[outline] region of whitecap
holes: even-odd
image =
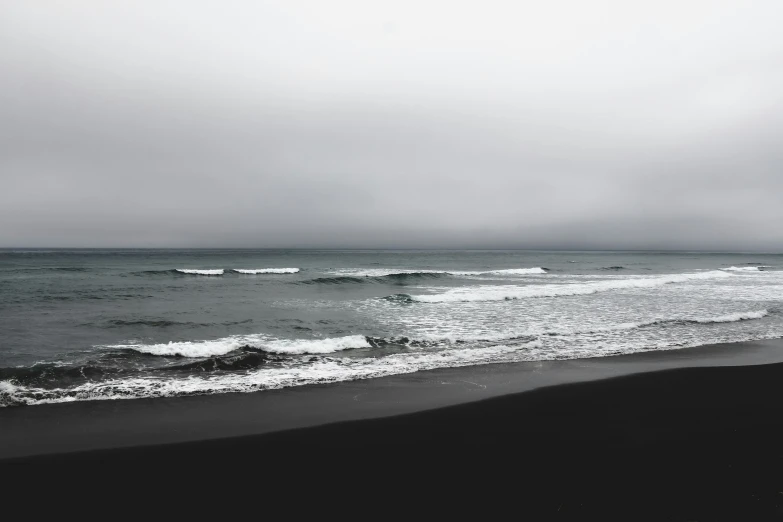
[[[541,267],[533,267],[531,268],[524,268],[504,269],[485,271],[453,271],[448,273],[459,276],[464,275],[478,276],[483,275],[521,275],[544,274],[548,274],[547,270]]]
[[[292,274],[297,273],[301,270],[298,268],[263,268],[261,269],[233,269],[233,271],[242,274],[250,274],[254,275],[259,274]]]
[[[224,269],[176,269],[176,271],[185,274],[196,275],[215,276],[224,274]]]

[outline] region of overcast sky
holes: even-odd
[[[111,0],[0,0],[0,247],[104,246],[383,247],[657,248],[783,251],[783,3],[779,0],[682,0],[412,1],[283,0],[277,1]]]

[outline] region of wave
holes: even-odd
[[[89,269],[85,267],[22,267],[20,268],[13,268],[9,270],[12,272],[44,272],[48,271],[63,272],[85,272]]]
[[[221,269],[165,269],[161,270],[149,270],[133,272],[130,275],[143,276],[177,276],[181,277],[198,276],[219,276],[224,274],[225,270]]]
[[[466,339],[352,336],[312,340],[285,340],[255,336],[257,340],[264,339],[258,347],[246,346],[226,354],[194,359],[172,359],[170,363],[144,375],[134,368],[99,367],[92,363],[79,366],[64,367],[56,364],[36,365],[31,368],[0,368],[0,406],[23,405],[91,400],[146,398],[234,392],[247,392],[296,386],[373,378],[440,368],[511,362],[599,357],[656,350],[670,350],[725,341],[724,334],[682,342],[680,336],[659,340],[646,336],[643,340],[605,347],[588,336],[586,345],[574,345],[570,336],[584,334],[654,327],[666,328],[684,324],[712,324],[760,319],[771,313],[767,309],[707,317],[678,317],[646,322],[617,324],[604,328],[546,332],[489,340]],[[327,354],[354,347],[369,347],[385,351],[369,357],[307,357],[298,364],[288,364],[290,354],[312,353]],[[773,334],[742,333],[731,341],[770,338]],[[554,349],[545,336],[564,336],[564,341],[556,341],[555,347],[565,342],[573,349],[565,350]],[[144,352],[121,352],[129,357],[145,358]]]
[[[761,319],[769,315],[769,310],[764,309],[709,317],[698,317],[664,318],[645,322],[625,323],[599,328],[543,331],[511,336],[437,337],[412,338],[405,336],[382,337],[357,335],[322,339],[274,339],[262,335],[238,336],[210,341],[183,342],[152,345],[115,345],[110,347],[121,351],[113,353],[103,354],[108,361],[126,360],[133,355],[172,356],[195,360],[191,362],[143,368],[138,363],[128,368],[107,365],[105,361],[95,360],[80,364],[38,363],[29,367],[0,368],[0,380],[9,380],[25,384],[63,383],[73,381],[96,380],[121,374],[136,373],[140,370],[173,372],[190,371],[231,371],[252,369],[274,360],[274,356],[330,354],[349,349],[366,348],[384,349],[391,348],[438,348],[493,343],[506,345],[527,344],[546,336],[565,336],[601,333],[614,331],[688,324],[717,324]]]
[[[162,328],[177,326],[184,327],[206,327],[218,325],[225,326],[229,326],[241,324],[251,323],[253,319],[249,319],[238,321],[229,321],[217,323],[204,323],[184,321],[158,320],[154,319],[141,319],[137,320],[110,320],[103,323],[98,323],[101,327],[108,328],[133,327],[136,326]],[[97,323],[86,323],[82,326],[95,326]]]
[[[722,268],[721,270],[733,272],[753,272],[762,271],[766,268],[771,268],[770,266],[764,265],[757,266],[747,266],[739,267],[733,266],[726,268]]]
[[[207,326],[206,324],[189,322],[185,322],[165,320],[111,320],[106,322],[106,327],[110,328],[115,327],[141,326],[154,327],[189,326]]]
[[[228,372],[184,379],[165,379],[138,377],[120,378],[104,382],[89,382],[70,388],[49,389],[21,386],[8,381],[0,381],[0,405],[25,405],[68,402],[88,400],[108,400],[165,397],[240,392],[249,392],[305,385],[330,383],[374,378],[440,368],[465,366],[506,362],[516,354],[541,347],[539,340],[525,344],[501,345],[479,349],[467,348],[429,352],[403,353],[340,365],[331,360],[318,360],[309,365],[300,367],[266,368],[257,371],[243,372]]]
[[[521,286],[482,286],[451,289],[439,294],[427,294],[410,296],[415,301],[431,303],[494,301],[515,300],[519,299],[585,295],[606,291],[629,289],[642,289],[659,287],[668,284],[728,277],[733,277],[724,271],[715,271],[626,279],[617,279],[578,283],[549,284]]]
[[[333,273],[342,276],[373,278],[396,277],[421,277],[454,276],[508,275],[519,275],[542,274],[548,273],[548,269],[541,267],[533,267],[531,268],[518,268],[481,271],[426,270],[408,269],[343,269],[334,271]]]
[[[272,338],[262,334],[233,336],[212,340],[174,342],[155,344],[128,344],[110,345],[106,348],[129,350],[152,355],[175,357],[201,358],[224,355],[243,348],[253,348],[270,353],[283,354],[323,354],[350,349],[371,347],[366,336],[356,335],[335,338],[313,339],[282,339]]]
[[[341,284],[359,284],[366,283],[368,280],[364,278],[357,277],[343,276],[339,276],[335,277],[326,277],[316,278],[308,280],[298,282],[298,284],[303,284],[307,285],[314,284],[330,284],[334,285]]]
[[[176,269],[176,273],[177,272],[190,275],[215,276],[224,275],[224,269]]]
[[[522,275],[545,274],[549,273],[549,269],[541,267],[533,267],[531,268],[504,269],[485,271],[451,271],[447,274],[458,276],[471,276],[494,275]]]
[[[350,284],[373,283],[387,283],[391,282],[402,283],[412,280],[433,279],[442,277],[455,276],[518,275],[547,274],[549,269],[540,267],[532,268],[506,269],[486,271],[458,271],[424,270],[368,269],[346,269],[332,272],[336,275],[329,277],[321,277],[299,282],[299,284]]]
[[[449,273],[442,270],[399,269],[339,269],[329,272],[337,276],[343,276],[361,278],[380,278],[392,276],[408,276],[445,275]]]
[[[292,274],[300,272],[300,268],[265,268],[261,269],[233,269],[234,272],[242,274],[249,274],[253,275],[262,274]]]
[[[169,371],[194,372],[215,372],[220,371],[227,372],[247,370],[255,369],[265,365],[271,360],[269,355],[261,351],[250,349],[244,349],[238,353],[212,357],[205,359],[172,366],[165,369]]]
[[[618,266],[615,266],[601,267],[601,270],[613,271],[617,271],[626,269],[626,267],[617,265]]]
[[[0,381],[13,381],[19,384],[32,384],[43,385],[49,383],[61,385],[69,383],[93,379],[98,380],[113,374],[121,373],[119,369],[90,364],[69,366],[52,363],[44,363],[25,367],[0,368]]]
[[[334,285],[341,284],[387,283],[403,283],[408,281],[412,281],[426,279],[432,279],[448,275],[446,272],[424,271],[425,272],[414,271],[410,272],[399,272],[373,276],[367,275],[357,275],[353,276],[347,275],[341,275],[330,277],[321,277],[299,282],[299,284],[330,284]]]

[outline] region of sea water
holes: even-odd
[[[783,337],[783,255],[643,252],[617,252],[302,250],[0,250],[0,406],[88,400],[117,399],[251,391],[385,376],[437,368],[508,362],[601,357],[656,350],[670,350],[709,344]]]

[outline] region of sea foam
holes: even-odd
[[[534,267],[530,268],[525,268],[505,269],[485,271],[453,271],[448,273],[459,276],[464,275],[478,276],[485,275],[523,275],[544,274],[548,273],[547,269],[540,267]]]
[[[540,267],[532,267],[530,268],[521,268],[505,269],[482,271],[463,271],[423,269],[391,269],[387,268],[379,269],[342,269],[330,271],[331,273],[342,276],[375,278],[395,276],[416,275],[441,275],[464,276],[501,275],[517,275],[548,274],[547,269]]]
[[[292,274],[297,273],[301,270],[298,268],[264,268],[262,269],[233,269],[233,271],[242,274],[253,274],[251,275],[260,274]]]
[[[585,295],[612,290],[656,288],[668,284],[728,277],[733,277],[723,271],[704,272],[637,278],[604,280],[581,283],[546,284],[538,285],[516,286],[509,285],[495,286],[486,285],[451,289],[443,293],[411,296],[411,300],[430,303],[457,302],[498,301],[531,298]]]
[[[224,269],[176,269],[176,271],[185,274],[193,275],[216,276],[224,274]]]

